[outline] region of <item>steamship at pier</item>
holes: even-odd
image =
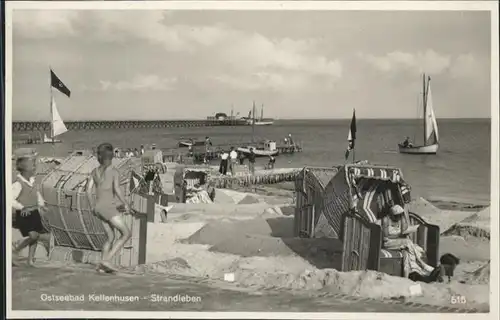
[[[266,125],[270,125],[274,124],[274,118],[264,118],[264,105],[261,106],[261,112],[260,117],[256,116],[255,111],[255,102],[251,111],[250,109],[247,117],[239,117],[239,111],[234,117],[233,112],[234,114],[233,108],[231,111],[231,115],[229,116],[225,113],[220,112],[215,114],[215,116],[211,116],[207,117],[207,121],[217,121],[219,125],[237,126],[242,125],[240,126],[250,125],[248,126],[254,125],[259,126]]]

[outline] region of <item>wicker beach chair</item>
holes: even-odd
[[[410,201],[410,188],[404,181],[400,169],[390,167],[362,164],[331,168],[304,168],[301,174],[297,177],[295,186],[297,198],[295,217],[295,232],[297,236],[313,238],[320,237],[335,239],[342,242],[342,261],[332,262],[332,266],[342,271],[361,270],[377,270],[393,275],[402,276],[403,272],[402,253],[397,250],[385,250],[382,246],[382,239],[381,220],[389,203],[404,205]],[[410,236],[413,241],[425,249],[427,263],[435,267],[438,263],[439,245],[439,227],[425,222],[421,217],[414,213],[410,213],[410,222],[419,226],[418,231]]]
[[[63,160],[60,165],[44,175],[41,182],[42,186],[41,191],[49,209],[43,220],[44,226],[52,235],[50,259],[88,263],[99,261],[102,246],[106,239],[106,233],[100,220],[91,212],[86,193],[86,183],[91,171],[99,165],[95,157],[91,155],[84,156],[72,155]],[[150,207],[155,204],[145,196],[140,196],[138,192],[130,193],[133,180],[133,174],[135,170],[140,172],[141,164],[137,159],[129,158],[114,158],[112,163],[120,173],[121,186],[125,197],[137,214],[124,214],[124,218],[132,233],[132,237],[116,257],[114,263],[123,266],[131,266],[145,262],[146,227],[148,215],[151,211]]]

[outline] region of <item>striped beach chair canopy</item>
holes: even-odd
[[[363,164],[361,165],[346,165],[344,174],[351,190],[352,199],[352,206],[357,208],[359,213],[365,216],[370,222],[379,223],[385,208],[391,203],[403,205],[411,201],[410,187],[405,181],[401,169],[394,167]]]
[[[324,188],[322,196],[322,202],[317,206],[317,210],[322,213],[317,217],[318,221],[317,224],[327,225],[332,229],[327,232],[334,237],[339,237],[340,235],[342,220],[343,216],[350,211],[355,210],[362,216],[371,222],[379,224],[381,216],[383,215],[389,203],[401,204],[408,203],[411,199],[410,192],[410,188],[405,182],[401,170],[393,167],[373,165],[365,162],[361,164],[351,164],[340,167],[338,172],[328,183]]]

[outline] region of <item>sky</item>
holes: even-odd
[[[416,118],[419,112],[418,103],[422,88],[422,72],[430,74],[435,115],[439,118],[488,118],[491,112],[491,84],[490,13],[477,11],[241,11],[218,10],[208,11],[152,10],[37,10],[13,9],[13,120],[49,121],[50,117],[49,65],[72,92],[70,99],[58,92],[54,93],[60,115],[66,120],[159,119],[201,119],[219,112],[234,113],[246,117],[254,101],[259,109],[264,105],[264,116],[279,118],[349,118],[355,108],[357,118]]]

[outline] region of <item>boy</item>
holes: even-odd
[[[12,185],[12,206],[14,213],[14,226],[21,232],[23,239],[17,242],[13,247],[13,265],[18,265],[18,255],[20,251],[29,246],[27,265],[33,266],[38,241],[43,240],[48,253],[48,244],[50,240],[50,235],[43,226],[40,214],[45,214],[47,210],[44,199],[41,195],[35,182],[36,166],[36,152],[32,149],[26,148],[16,149],[14,154],[16,159],[16,169],[18,173],[15,181]]]
[[[253,148],[250,148],[250,154],[248,156],[249,163],[249,167],[251,175],[254,175],[255,173],[255,166],[256,156]]]
[[[129,207],[125,200],[120,189],[119,174],[118,170],[112,166],[113,152],[113,146],[108,143],[103,143],[97,147],[97,158],[100,166],[92,171],[88,184],[87,195],[88,200],[93,212],[102,222],[107,236],[107,240],[102,247],[102,258],[96,269],[108,272],[113,272],[118,270],[112,265],[111,260],[119,251],[131,237],[131,233],[124,220],[120,212],[130,212]],[[122,236],[114,243],[115,230],[119,231]],[[95,185],[96,192],[96,203],[93,202],[92,190]],[[123,205],[117,206],[115,199],[116,197]]]

